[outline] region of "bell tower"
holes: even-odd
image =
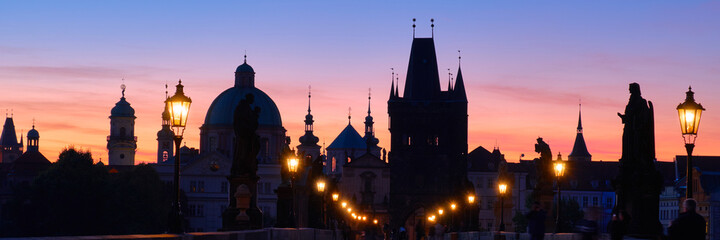
[[[134,135],[135,111],[126,100],[124,95],[125,91],[125,84],[121,85],[122,93],[122,97],[111,110],[110,120],[111,128],[110,134],[107,138],[108,157],[109,165],[134,165],[134,159],[137,146],[137,137]]]

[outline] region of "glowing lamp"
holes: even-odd
[[[565,164],[563,161],[559,160],[554,163],[554,170],[556,177],[561,177],[564,175],[565,169]]]
[[[189,97],[185,96],[183,90],[183,86],[180,81],[176,87],[176,91],[174,95],[169,98],[165,100],[170,117],[170,123],[174,133],[176,137],[182,136],[187,123],[188,114],[190,105],[192,101]]]
[[[506,193],[507,189],[507,185],[503,183],[502,183],[498,185],[498,189],[500,194],[504,195]]]
[[[686,91],[686,97],[685,102],[679,104],[677,108],[681,127],[682,134],[686,144],[694,144],[697,134],[701,116],[703,110],[705,110],[702,105],[695,102],[694,95],[690,87],[687,93]]]

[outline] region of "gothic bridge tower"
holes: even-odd
[[[458,68],[455,84],[449,83],[446,91],[441,90],[434,42],[433,38],[417,38],[413,37],[404,90],[402,97],[394,82],[388,102],[389,126],[391,137],[391,150],[389,160],[391,176],[390,191],[390,204],[391,224],[395,227],[412,227],[416,221],[422,219],[422,209],[428,209],[449,200],[454,196],[464,196],[464,186],[467,180],[467,165],[466,160],[468,145],[468,129],[467,98],[460,68]]]

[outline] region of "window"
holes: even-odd
[[[593,196],[593,206],[599,206],[599,199],[596,195],[594,198]]]
[[[168,152],[169,151],[163,151],[162,156],[162,160],[163,162],[167,161],[169,157]]]
[[[583,196],[583,202],[582,207],[584,207],[588,206],[588,196]]]
[[[612,204],[613,206],[612,201],[613,201],[612,198],[606,198],[606,208],[612,208]]]
[[[127,135],[126,130],[126,128],[125,127],[121,127],[120,130],[120,135],[121,137],[125,137]]]
[[[494,179],[491,177],[490,176],[487,180],[487,187],[488,189],[492,189],[494,188],[493,184],[494,186]]]
[[[195,215],[195,216],[199,216],[200,217],[204,216],[204,204],[203,206],[202,204],[197,206],[197,211]]]
[[[228,182],[223,182],[225,181],[221,182],[221,187],[220,192],[223,193],[227,193],[228,191]]]
[[[483,188],[483,182],[484,178],[483,177],[479,177],[478,179],[477,177],[477,187],[479,188]]]
[[[272,194],[273,192],[271,190],[271,184],[270,182],[266,182],[265,184],[264,182],[265,192],[267,194]]]
[[[492,230],[493,226],[493,223],[491,222],[487,222],[487,228],[488,230]]]
[[[189,205],[189,209],[188,216],[192,216],[191,217],[196,215],[196,205],[191,205],[193,204]]]
[[[493,209],[493,201],[492,199],[488,199],[487,203],[486,205],[487,209]]]
[[[197,182],[195,181],[191,181],[190,186],[190,192],[196,192],[197,190]]]
[[[199,181],[198,186],[198,191],[200,192],[204,192],[204,181]]]
[[[262,182],[258,182],[257,185],[257,193],[260,194],[264,194],[263,187],[261,186],[263,186]]]

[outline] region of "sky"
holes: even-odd
[[[89,151],[107,164],[107,140],[110,110],[121,96],[120,84],[127,84],[126,97],[136,112],[135,132],[138,138],[136,163],[156,161],[156,134],[160,127],[166,83],[172,87],[182,78],[186,95],[193,99],[184,140],[189,147],[199,146],[199,129],[214,98],[234,83],[234,71],[247,52],[247,62],[256,70],[256,86],[273,98],[280,111],[284,125],[295,146],[303,132],[308,86],[312,86],[315,135],[328,146],[346,125],[349,107],[353,126],[361,132],[367,105],[368,88],[372,94],[371,108],[380,145],[390,150],[387,126],[387,103],[392,67],[404,85],[412,36],[412,18],[417,18],[416,37],[431,37],[430,19],[435,18],[434,36],[442,87],[447,86],[448,68],[454,75],[458,68],[458,50],[461,50],[463,75],[469,100],[469,152],[479,146],[492,150],[496,145],[509,161],[535,158],[534,143],[542,136],[555,154],[569,155],[575,139],[579,105],[581,101],[585,141],[594,161],[617,161],[621,154],[622,123],[616,112],[623,112],[629,98],[628,83],[639,82],[644,98],[654,103],[657,160],[668,161],[685,152],[675,107],[684,100],[688,86],[692,85],[697,100],[708,110],[703,114],[694,155],[720,155],[720,104],[720,12],[720,1],[270,1],[0,1],[0,108],[12,114],[18,133],[25,135],[34,122],[40,134],[40,151],[53,162],[62,149],[71,146]]]

